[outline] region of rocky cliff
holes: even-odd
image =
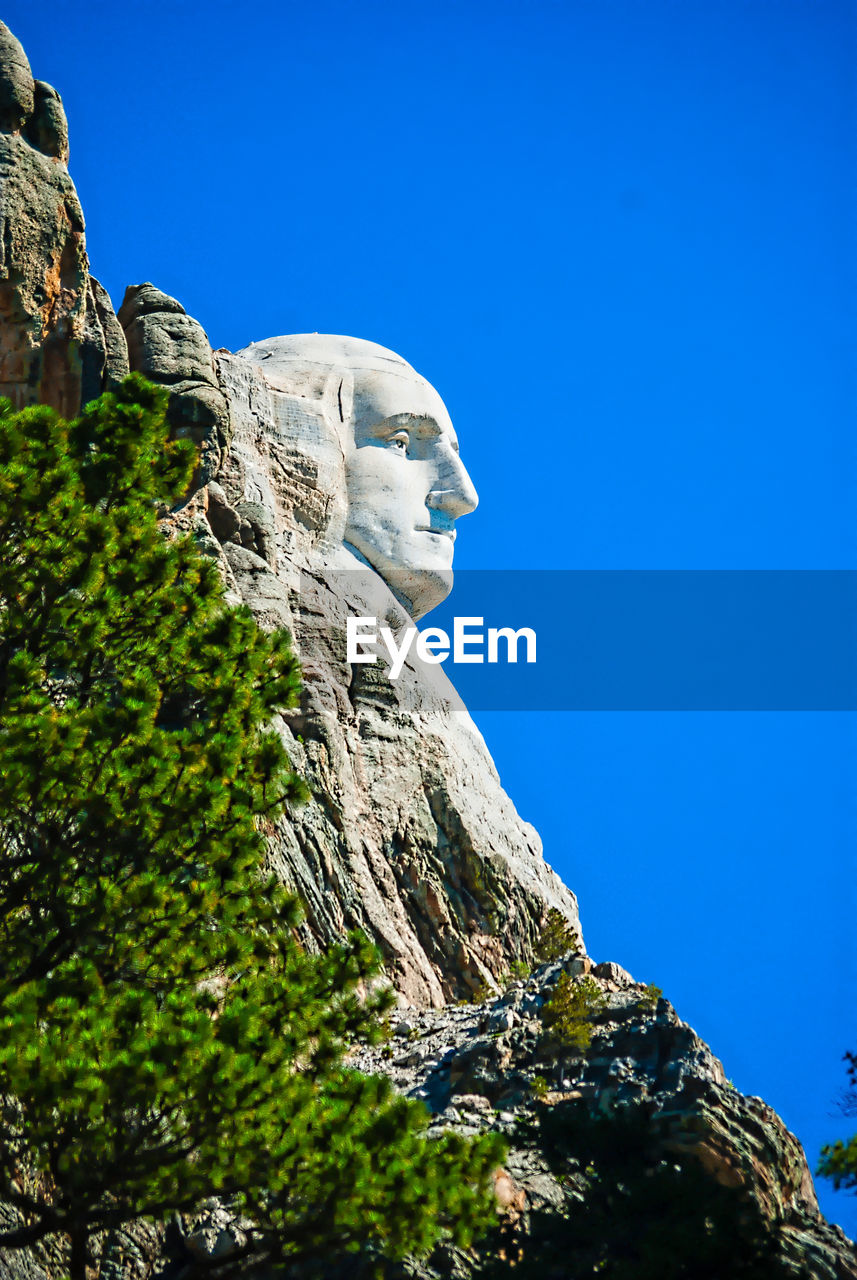
[[[315,428],[325,414],[325,403],[298,399],[276,388],[250,360],[218,352],[218,373],[230,407],[232,443],[217,485],[208,488],[207,523],[220,543],[228,581],[264,625],[286,625],[294,636],[306,683],[300,709],[282,725],[289,752],[311,789],[311,800],[271,834],[271,857],[285,879],[300,891],[314,935],[323,941],[347,927],[360,926],[383,948],[392,980],[405,1001],[418,1005],[438,1005],[493,983],[517,961],[529,959],[540,920],[552,905],[577,926],[576,900],[544,862],[537,832],[521,821],[502,787],[480,734],[443,676],[430,686],[412,667],[395,683],[377,666],[349,666],[342,642],[351,597],[362,588],[352,571],[338,569],[333,555],[318,554],[344,502],[341,455]],[[351,613],[403,614],[388,590],[375,579],[381,602],[351,607]]]
[[[130,288],[117,315],[89,269],[81,210],[67,168],[67,129],[58,93],[34,79],[19,42],[0,23],[0,390],[18,406],[45,401],[69,416],[132,367],[169,388],[171,427],[195,440],[201,453],[195,492],[173,523],[193,530],[205,550],[218,559],[231,599],[245,601],[263,625],[291,628],[306,681],[301,706],[278,724],[292,758],[310,786],[311,801],[269,830],[271,863],[306,903],[306,941],[316,946],[357,925],[380,945],[402,1006],[391,1043],[356,1060],[361,1067],[389,1073],[399,1089],[424,1099],[439,1126],[503,1129],[510,1141],[509,1167],[498,1175],[498,1199],[522,1231],[531,1215],[547,1212],[563,1222],[582,1168],[573,1148],[563,1153],[564,1169],[549,1157],[548,1130],[572,1102],[595,1115],[638,1103],[658,1152],[688,1154],[717,1185],[744,1188],[776,1230],[781,1257],[819,1280],[857,1278],[857,1254],[843,1235],[820,1217],[804,1153],[770,1108],[729,1088],[721,1066],[665,1000],[655,1002],[614,963],[595,966],[581,953],[509,983],[509,971],[528,972],[539,927],[551,906],[578,928],[576,900],[544,861],[538,835],[516,814],[475,725],[444,680],[430,685],[412,668],[395,684],[379,668],[348,666],[340,643],[345,613],[363,598],[364,584],[345,580],[325,541],[343,514],[342,462],[325,429],[326,416],[342,406],[297,396],[264,370],[261,352],[212,352],[203,329],[176,301],[148,283]],[[565,1065],[539,1015],[562,971],[592,978],[603,995],[589,1048]],[[162,1234],[137,1232],[112,1242],[102,1261],[104,1277],[150,1276],[165,1265]],[[174,1275],[193,1254],[212,1250],[230,1224],[213,1209],[206,1220],[180,1223],[169,1251]],[[16,1278],[53,1272],[49,1256],[0,1258],[0,1270]],[[464,1256],[436,1258],[421,1274],[472,1274],[478,1262]],[[389,592],[379,607],[393,623],[402,611]]]
[[[659,1163],[691,1155],[720,1187],[747,1190],[766,1221],[776,1225],[776,1250],[787,1274],[842,1280],[857,1275],[857,1252],[838,1227],[831,1226],[820,1216],[812,1180],[801,1145],[760,1097],[744,1097],[728,1081],[722,1064],[672,1007],[615,963],[593,964],[578,955],[539,967],[528,979],[513,981],[504,994],[481,1003],[413,1014],[398,1021],[391,1044],[358,1055],[361,1069],[388,1073],[401,1091],[424,1100],[434,1113],[434,1125],[469,1133],[490,1129],[504,1134],[510,1148],[499,1191],[504,1202],[524,1215],[568,1215],[585,1202],[585,1160],[574,1144],[553,1143],[552,1132],[571,1113],[600,1116],[638,1110],[651,1140],[648,1177]],[[562,972],[591,981],[601,992],[588,1049],[563,1062],[541,1016]],[[421,1275],[467,1274],[467,1261],[441,1256]],[[634,1150],[629,1146],[620,1165],[623,1176],[634,1177]],[[544,1278],[578,1274],[569,1255],[569,1271],[544,1269]],[[621,1196],[617,1196],[615,1231],[620,1232]],[[710,1274],[699,1257],[699,1274]],[[692,1265],[680,1275],[695,1275]],[[617,1129],[618,1143],[628,1136]]]
[[[105,291],[88,271],[82,211],[68,171],[68,132],[61,98],[51,86],[33,79],[23,48],[8,29],[0,23],[0,333],[0,392],[20,407],[33,402],[49,403],[65,414],[75,414],[83,404],[129,371],[124,337]]]

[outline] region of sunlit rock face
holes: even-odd
[[[430,1006],[479,987],[527,955],[546,907],[556,905],[576,923],[576,899],[544,864],[537,834],[520,820],[500,785],[485,745],[440,668],[405,671],[394,685],[379,668],[346,664],[342,639],[347,613],[369,614],[395,630],[421,617],[450,593],[456,522],[476,506],[476,494],[458,455],[454,430],[438,393],[399,356],[367,341],[314,335],[272,339],[235,356],[211,352],[205,333],[177,300],[149,284],[129,288],[117,319],[106,293],[89,273],[82,213],[68,169],[68,133],[59,94],[33,77],[25,53],[12,33],[0,23],[0,391],[17,405],[47,402],[69,417],[132,368],[169,388],[169,424],[199,444],[198,495],[175,522],[194,526],[202,543],[219,559],[234,599],[245,599],[263,625],[287,625],[293,632],[306,679],[301,708],[280,725],[293,759],[312,787],[313,799],[271,832],[271,859],[306,901],[308,929],[321,944],[356,924],[379,943],[402,1001]]]
[[[129,371],[123,335],[106,292],[89,272],[82,211],[68,170],[68,129],[60,96],[50,85],[34,79],[24,49],[6,26],[0,22],[0,294],[0,395],[7,396],[16,408],[46,402],[70,417],[78,413],[83,405]]]
[[[378,943],[403,1003],[435,1006],[491,983],[519,959],[527,959],[545,911],[555,905],[577,926],[576,899],[544,862],[538,835],[519,816],[503,791],[486,746],[443,671],[407,665],[398,681],[388,679],[384,665],[348,665],[344,639],[347,615],[374,616],[397,632],[441,601],[450,591],[457,521],[476,507],[476,493],[460,457],[453,427],[439,394],[398,355],[367,341],[326,335],[295,335],[257,342],[237,355],[216,352],[219,381],[230,408],[232,442],[223,468],[207,491],[206,529],[214,535],[233,596],[245,601],[264,625],[290,627],[306,681],[301,706],[280,723],[288,750],[313,792],[309,804],[280,821],[271,835],[271,860],[305,900],[309,928],[320,942],[358,925]]]

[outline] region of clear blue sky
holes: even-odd
[[[461,527],[456,564],[471,568],[857,568],[855,525],[857,6],[842,0],[588,0],[412,4],[156,2],[130,4],[11,0],[1,15],[24,43],[36,75],[58,86],[71,119],[71,168],[85,208],[93,269],[119,304],[125,285],[149,279],[179,297],[217,345],[235,348],[272,334],[315,330],[364,336],[399,350],[438,387],[450,407],[482,505]],[[857,1047],[855,983],[857,729],[851,713],[495,713],[479,716],[507,789],[544,836],[547,858],[579,894],[589,951],[659,985],[722,1058],[737,1086],[774,1104],[815,1161],[821,1142],[854,1124],[836,1114],[844,1049]],[[820,1188],[826,1213],[857,1234],[857,1201]]]

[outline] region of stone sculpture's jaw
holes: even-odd
[[[331,434],[336,437],[344,461],[347,510],[344,527],[333,539],[377,573],[413,618],[421,618],[445,598],[451,589],[456,519],[476,508],[477,494],[459,457],[457,441],[447,409],[435,389],[398,355],[376,344],[347,337],[313,334],[271,338],[247,348],[240,355],[258,365],[274,392],[316,404],[326,414]]]

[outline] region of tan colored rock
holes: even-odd
[[[89,275],[83,217],[74,185],[66,169],[68,139],[64,113],[58,93],[42,81],[34,82],[21,46],[4,25],[0,23],[0,395],[8,396],[16,407],[45,402],[67,416],[75,416],[84,404],[128,371],[123,339],[106,293]]]
[[[107,292],[91,274],[88,283],[84,333],[80,348],[81,382],[80,398],[83,405],[113,387],[129,373],[129,363],[124,334],[114,312]]]
[[[510,1173],[504,1168],[498,1168],[494,1174],[494,1194],[499,1209],[515,1218],[521,1214],[526,1207],[527,1201],[526,1193],[516,1182]]]
[[[19,134],[0,133],[0,324],[0,394],[9,396],[17,408],[36,402],[48,403],[68,416],[80,409],[82,376],[81,355],[86,320],[88,275],[83,219],[74,186],[63,166],[37,151]]]
[[[611,990],[619,990],[627,986],[634,984],[634,980],[630,973],[622,967],[614,962],[602,962],[592,967],[592,975],[605,981]]]

